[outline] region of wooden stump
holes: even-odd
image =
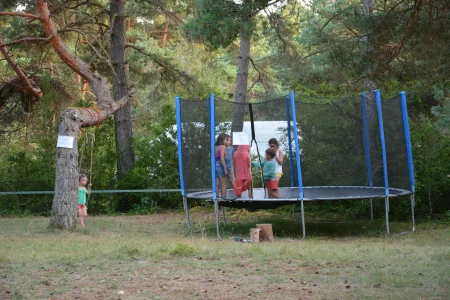
[[[251,228],[250,231],[250,237],[252,242],[255,243],[259,243],[260,237],[260,233],[261,229],[259,228]]]
[[[274,242],[274,240],[272,228],[272,224],[256,224],[256,228],[259,229],[260,229],[259,236],[259,240],[263,242],[265,241],[270,242]]]

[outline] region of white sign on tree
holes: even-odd
[[[248,133],[244,132],[234,132],[233,131],[232,136],[233,145],[249,145],[249,138]]]
[[[74,141],[74,137],[72,136],[66,136],[58,135],[57,146],[59,148],[73,148]]]

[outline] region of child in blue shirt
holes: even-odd
[[[262,163],[263,167],[263,178],[265,182],[267,189],[269,198],[279,198],[278,178],[276,172],[276,162],[274,158],[276,154],[276,150],[272,148],[268,148],[265,152],[265,159]]]

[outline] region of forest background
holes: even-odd
[[[78,134],[78,166],[81,173],[91,173],[94,190],[150,189],[179,189],[179,181],[176,139],[174,99],[178,94],[188,99],[205,99],[211,92],[223,99],[239,102],[256,102],[284,95],[291,89],[312,99],[357,96],[362,92],[380,88],[386,99],[402,91],[407,93],[416,183],[416,214],[422,217],[450,217],[450,2],[443,0],[397,0],[389,1],[347,0],[277,1],[251,0],[237,1],[203,0],[181,1],[174,0],[82,1],[24,1],[8,0],[0,4],[0,49],[3,55],[0,61],[0,192],[17,191],[53,191],[58,173],[56,144],[61,116],[69,109],[98,105],[99,97],[88,76],[92,72],[108,80],[115,102],[127,98],[128,102],[115,112],[115,118],[102,117],[88,124]],[[160,193],[92,194],[89,203],[89,214],[142,213],[181,208],[180,193]],[[32,194],[28,195],[0,195],[0,215],[51,215],[54,195]],[[363,203],[341,202],[317,206],[319,210],[366,214],[368,207]],[[83,61],[89,72],[70,64],[57,49],[56,35],[73,56]],[[41,14],[45,5],[57,31],[49,35]],[[409,202],[393,204],[404,208],[392,210],[399,219],[409,216]],[[97,112],[78,109],[89,118],[96,119]]]

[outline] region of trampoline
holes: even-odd
[[[199,200],[214,203],[217,235],[219,240],[219,207],[263,209],[270,209],[288,205],[301,205],[303,240],[306,236],[304,209],[304,201],[325,201],[370,199],[371,221],[373,217],[372,199],[380,198],[385,200],[386,231],[389,236],[389,200],[410,196],[413,232],[415,231],[414,210],[414,181],[411,146],[406,105],[406,96],[404,92],[393,98],[381,101],[380,91],[376,90],[371,94],[362,93],[359,99],[344,98],[333,101],[303,97],[301,101],[295,99],[293,92],[286,96],[256,103],[239,104],[214,98],[213,93],[208,99],[193,101],[176,97],[178,155],[183,203],[189,229],[191,229],[188,200]],[[262,178],[261,170],[252,170],[254,186],[252,199],[245,192],[238,198],[230,187],[224,199],[218,197],[216,187],[214,142],[218,132],[248,134],[253,160],[258,160],[261,156],[259,148],[266,149],[268,132],[282,142],[285,154],[282,177],[279,183],[280,198],[275,199],[268,198]],[[265,123],[277,126],[276,130],[260,128]],[[230,118],[237,113],[242,115],[239,124]],[[255,122],[259,122],[259,131],[255,129]]]
[[[290,187],[280,187],[280,198],[274,199],[266,198],[266,191],[262,188],[257,188],[253,189],[253,198],[248,198],[248,193],[245,191],[239,199],[232,190],[227,190],[227,197],[224,199],[218,199],[218,206],[237,208],[256,208],[265,209],[281,207],[286,205],[295,204],[299,201],[298,197],[298,188]],[[304,196],[303,201],[332,200],[348,200],[385,198],[385,187],[346,186],[316,186],[314,187],[304,187]],[[185,196],[189,199],[203,200],[214,203],[212,191],[203,191],[190,193]],[[401,189],[389,188],[389,198],[401,196],[407,196],[413,193],[410,191]]]

